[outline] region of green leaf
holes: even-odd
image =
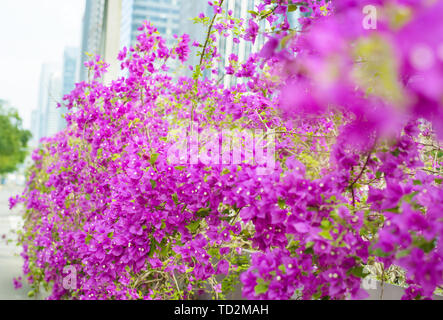
[[[257,284],[254,289],[255,290],[255,294],[258,295],[266,293],[268,290],[268,284],[264,283],[259,283],[261,284]]]
[[[155,180],[151,179],[150,180],[150,181],[152,189],[155,189],[157,185],[157,182]]]
[[[412,202],[413,197],[419,193],[420,192],[416,191],[414,192],[413,192],[409,194],[403,196],[402,199],[407,202],[410,203]]]
[[[384,252],[384,251],[379,248],[378,248],[374,250],[373,251],[373,255],[380,257],[387,257],[391,255],[391,253]]]
[[[172,194],[172,198],[175,204],[178,205],[178,197],[177,193],[173,193],[175,194]]]
[[[368,274],[368,273],[364,271],[364,267],[362,266],[357,266],[352,268],[347,271],[347,274],[351,274],[357,277],[361,278],[365,278]]]
[[[399,213],[400,213],[400,210],[399,206],[392,208],[383,210],[386,212]]]
[[[333,240],[332,236],[330,234],[329,230],[323,230],[323,231],[319,233],[319,235],[326,239],[331,240]]]
[[[150,236],[151,241],[150,250],[149,248],[148,256],[152,258],[153,257],[155,252],[156,252],[156,249],[158,245],[157,241],[151,237]]]
[[[208,216],[211,211],[211,209],[209,208],[201,208],[196,212],[196,216],[200,217],[204,217]]]
[[[154,166],[158,158],[159,154],[157,153],[153,153],[152,155],[151,153],[150,160],[151,166]]]
[[[89,244],[90,240],[94,237],[90,234],[88,234],[85,239],[85,243],[88,244]]]
[[[400,151],[397,147],[395,150],[390,153],[396,157],[398,157],[399,153],[400,155]]]
[[[186,269],[186,273],[188,274],[192,272],[194,272],[192,271],[196,268],[194,267],[190,267]]]
[[[292,12],[297,10],[298,6],[297,4],[289,4],[288,8],[288,12]]]
[[[195,80],[199,78],[201,74],[201,67],[200,65],[196,65],[194,72],[192,76],[193,79]]]
[[[321,228],[324,230],[330,230],[332,227],[332,223],[327,219],[325,219],[321,221]]]
[[[172,243],[165,244],[167,243],[163,243],[163,241],[162,241],[160,254],[165,257],[169,257],[170,255],[169,250],[170,252],[171,244]]]
[[[311,248],[313,247],[315,243],[312,241],[310,241],[306,243],[305,247],[306,249]]]
[[[208,251],[208,253],[211,257],[220,258],[220,256],[219,249],[217,248],[212,248],[208,249],[207,253]]]
[[[422,237],[416,237],[413,241],[413,245],[421,249],[426,253],[428,253],[434,249],[435,247],[436,241],[437,240],[433,239],[430,241],[428,241]]]
[[[399,251],[396,255],[396,259],[402,258],[410,255],[410,251],[408,248],[407,250],[403,250]]]
[[[316,290],[316,294],[315,292],[312,297],[313,297],[314,300],[317,300],[321,298],[322,293],[321,286],[319,286],[317,292]]]
[[[200,225],[200,221],[194,221],[190,223],[185,227],[192,233],[195,233],[199,227]]]
[[[279,198],[278,200],[278,204],[280,208],[281,209],[285,209],[286,206],[285,199]]]

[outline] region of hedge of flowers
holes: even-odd
[[[246,22],[233,16],[223,0],[210,2],[215,11],[209,18],[202,14],[194,21],[205,26],[208,33],[204,43],[193,42],[188,35],[178,36],[176,45],[170,49],[151,23],[142,25],[136,46],[123,49],[118,57],[126,75],[106,85],[100,81],[108,66],[99,56],[88,64],[91,80],[79,83],[64,99],[68,129],[42,140],[42,146],[33,153],[34,162],[23,194],[11,199],[11,206],[23,202],[25,225],[20,234],[26,278],[36,292],[42,286],[51,291],[51,299],[194,299],[204,291],[221,300],[240,284],[243,296],[250,299],[361,299],[367,295],[361,284],[368,270],[380,270],[379,279],[407,286],[403,299],[429,299],[443,284],[443,190],[442,186],[443,84],[443,0],[310,0],[304,1],[262,0]],[[219,40],[224,38],[235,46],[254,44],[260,35],[266,38],[263,48],[241,60],[235,53],[229,57],[230,65],[220,68]],[[199,52],[199,64],[190,67],[192,76],[176,76],[169,67],[172,61],[185,66],[193,45]],[[258,145],[267,150],[267,171],[258,170],[264,163],[256,160]],[[189,143],[196,135],[204,136],[217,142],[209,147]],[[75,272],[76,287],[66,287],[65,282],[67,265]],[[225,146],[222,132],[240,132]],[[242,132],[263,132],[252,144]],[[294,26],[289,17],[297,11],[303,15]],[[171,150],[183,155],[178,161],[171,161]],[[376,14],[376,21],[367,21],[369,13]],[[232,161],[240,149],[241,161]]]

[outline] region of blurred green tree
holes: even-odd
[[[22,128],[22,121],[16,109],[5,107],[5,102],[0,100],[0,177],[16,170],[18,165],[24,162],[27,152],[27,144],[32,136],[31,132]]]

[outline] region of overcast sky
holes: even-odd
[[[47,62],[57,63],[61,66],[65,46],[72,46],[79,47],[81,38],[81,28],[84,6],[84,0],[0,0],[0,99],[9,101],[10,105],[18,109],[24,121],[24,126],[30,130],[31,111],[37,108],[40,70],[42,63]]]

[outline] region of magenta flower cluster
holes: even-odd
[[[42,141],[42,147],[33,152],[33,164],[24,194],[11,199],[11,205],[25,204],[25,227],[20,233],[24,262],[23,271],[36,290],[41,285],[51,287],[53,299],[191,299],[204,290],[221,299],[240,281],[246,299],[360,299],[368,296],[361,284],[365,266],[380,263],[387,272],[392,265],[404,269],[405,299],[430,298],[443,283],[443,189],[442,185],[443,95],[443,1],[370,0],[309,1],[262,0],[247,22],[235,17],[223,1],[211,1],[214,11],[210,21],[202,14],[195,20],[208,27],[206,42],[191,44],[200,48],[200,62],[189,76],[171,76],[171,62],[186,63],[190,53],[190,36],[176,36],[177,44],[171,49],[149,22],[142,25],[136,46],[122,49],[118,57],[127,75],[105,86],[100,80],[108,65],[98,57],[86,65],[92,72],[90,81],[79,83],[65,99],[67,129]],[[257,173],[258,164],[246,160],[251,151],[239,136],[243,163],[174,165],[168,161],[168,151],[176,143],[208,128],[215,130],[262,130],[275,137],[275,167],[264,176]],[[232,52],[226,69],[216,67],[223,58],[218,47],[219,39],[251,45],[261,36],[267,39],[261,49],[242,60]],[[364,24],[366,4],[376,8],[377,28],[368,30]],[[65,287],[65,266],[74,266],[77,287]],[[293,26],[293,13],[302,15]],[[219,150],[232,156],[233,149]]]

